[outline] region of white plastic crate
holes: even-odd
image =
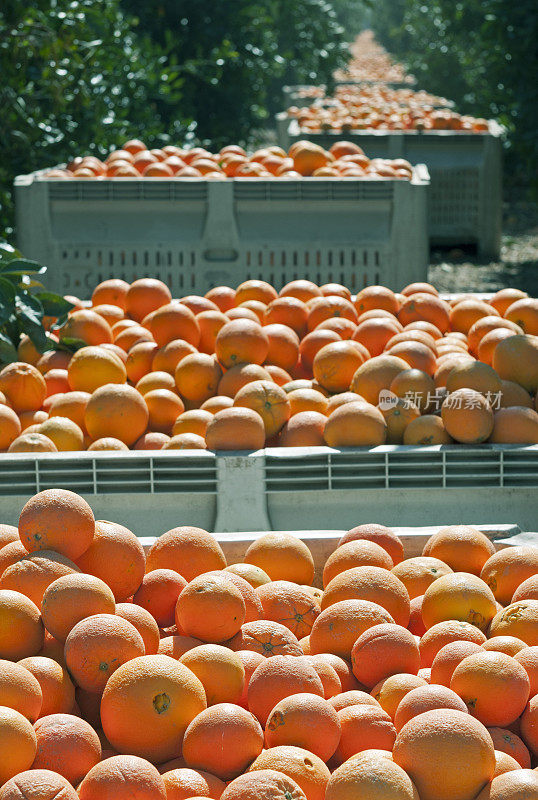
[[[308,278],[320,284],[337,281],[357,290],[371,283],[382,283],[397,290],[409,283],[426,279],[428,258],[426,221],[429,174],[423,165],[416,166],[412,180],[337,178],[281,179],[232,179],[217,182],[202,179],[116,178],[105,180],[45,179],[40,173],[18,177],[15,182],[18,246],[25,255],[48,265],[47,285],[51,290],[88,298],[97,283],[112,276],[129,280],[148,276],[160,278],[169,285],[174,295],[204,293],[215,284],[235,285],[249,278],[263,278],[278,287],[295,278]]]
[[[502,218],[502,153],[501,136],[504,129],[494,121],[489,121],[489,133],[474,133],[444,130],[426,131],[353,131],[342,133],[304,133],[293,119],[284,133],[285,126],[279,119],[277,127],[281,137],[279,144],[287,149],[295,140],[306,139],[328,148],[335,142],[343,139],[356,142],[369,157],[406,158],[411,164],[426,163],[430,174],[431,184],[428,201],[428,230],[431,243],[445,245],[476,244],[480,256],[497,259],[500,253]]]
[[[251,453],[212,453],[201,451],[120,452],[108,453],[0,454],[0,522],[15,524],[23,504],[35,493],[47,488],[61,487],[80,493],[90,502],[97,518],[121,521],[140,536],[155,536],[175,526],[188,524],[219,532],[235,531],[347,529],[360,523],[373,521],[388,525],[429,526],[433,524],[517,524],[524,531],[536,530],[538,511],[538,446],[496,445],[467,446],[453,445],[428,447],[390,446],[338,450],[326,447],[269,449]]]

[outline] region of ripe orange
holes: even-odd
[[[414,636],[407,630],[401,626],[389,623],[373,625],[358,637],[351,651],[351,660],[354,675],[361,684],[371,689],[381,681],[393,674],[402,673],[417,674],[421,664],[419,650]]]
[[[381,751],[372,750],[357,754],[344,763],[333,772],[327,786],[325,800],[350,800],[355,797],[374,797],[398,798],[398,800],[417,800],[418,794],[414,785],[407,773],[388,758],[381,755]]]
[[[30,769],[36,754],[37,742],[34,730],[30,722],[20,713],[10,708],[0,707],[0,786],[23,771]]]
[[[416,786],[422,800],[474,800],[476,795],[493,776],[495,768],[495,758],[493,744],[490,736],[482,724],[469,715],[452,709],[436,709],[420,714],[409,721],[399,732],[394,745],[393,754],[394,761],[407,772]]]
[[[480,645],[487,641],[484,633],[477,627],[465,621],[451,619],[431,626],[421,638],[419,646],[423,668],[432,665],[440,650],[450,643],[459,643],[468,642]],[[464,650],[457,649],[450,652],[450,656],[443,666],[443,675],[451,668],[450,677],[457,663],[468,654],[476,652],[471,649],[468,653]]]
[[[261,417],[267,438],[271,437],[278,433],[289,418],[291,411],[289,399],[285,391],[272,381],[253,381],[238,391],[234,399],[234,407],[252,409]]]
[[[423,550],[423,555],[438,559],[449,567],[455,572],[468,572],[479,576],[485,563],[495,552],[495,548],[489,538],[473,527],[462,525],[453,525],[442,528],[428,540]]]
[[[264,619],[269,619],[284,625],[291,630],[298,639],[309,635],[313,624],[320,612],[319,607],[308,592],[290,581],[277,580],[260,586],[256,591],[262,606]]]
[[[200,528],[185,526],[174,528],[160,536],[151,547],[147,556],[147,572],[157,569],[172,569],[184,577],[187,581],[191,581],[194,577],[213,570],[222,570],[226,565],[226,560],[223,552],[214,535]]]
[[[138,538],[129,530],[123,526],[116,523],[100,520],[95,523],[95,535],[89,547],[77,560],[77,564],[82,571],[101,579],[110,587],[114,595],[116,602],[123,602],[133,595],[141,583],[144,575],[145,565],[145,558],[143,549]]]
[[[234,651],[249,651],[261,654],[265,657],[277,655],[291,655],[295,656],[304,655],[295,635],[287,628],[279,623],[266,620],[258,620],[242,624],[240,631],[226,644]]]
[[[352,599],[333,603],[320,614],[313,624],[309,639],[312,653],[331,653],[345,659],[350,660],[352,647],[360,635],[369,628],[377,624],[394,622],[389,612],[382,606],[367,600],[358,600]]]
[[[142,638],[134,626],[125,620],[111,614],[100,614],[83,619],[74,626],[67,637],[65,645],[65,657],[68,670],[79,687],[90,692],[102,692],[111,675],[123,664],[144,654],[144,644]]]
[[[260,722],[264,726],[272,710],[278,702],[291,695],[301,693],[316,694],[323,698],[323,685],[315,669],[304,657],[297,657],[276,655],[267,659],[256,668],[250,680],[247,695],[249,709]]]
[[[178,598],[181,592],[187,584],[186,580],[178,573],[170,569],[157,569],[149,572],[145,575],[142,582],[133,597],[133,602],[149,612],[159,626],[165,628],[175,624],[175,610]]]
[[[86,721],[70,714],[53,714],[38,720],[34,727],[37,739],[37,750],[36,757],[32,765],[34,769],[46,769],[61,775],[73,785],[78,785],[86,775],[101,759],[101,744],[95,730]]]
[[[290,745],[306,749],[326,762],[334,754],[340,738],[341,728],[335,708],[325,699],[318,695],[310,693],[298,693],[280,700],[271,711],[265,726],[265,745],[270,749],[284,745]]]
[[[49,489],[34,495],[23,507],[19,520],[19,532],[22,544],[31,552],[44,549],[54,550],[72,559],[80,557],[90,545],[95,533],[95,520],[90,507],[83,498],[71,491],[60,489]]]
[[[101,716],[104,733],[111,744],[119,751],[126,750],[136,755],[150,758],[160,763],[176,756],[188,724],[206,707],[205,694],[201,683],[192,672],[172,658],[161,655],[151,655],[134,659],[122,665],[111,677],[106,686],[101,703]]]
[[[210,644],[203,644],[188,651],[179,658],[180,662],[189,668],[200,680],[205,690],[208,706],[213,706],[220,703],[230,703],[237,704],[242,696],[245,680],[245,671],[241,660],[237,654],[223,646]]]
[[[307,800],[306,795],[295,781],[283,773],[272,769],[262,769],[240,775],[229,784],[221,796],[221,800],[259,800],[259,798],[285,798],[285,800]]]
[[[36,367],[22,362],[14,362],[4,367],[0,372],[0,390],[4,395],[15,412],[35,411],[40,409],[46,396],[47,392],[45,380]]]
[[[481,577],[491,589],[497,601],[504,605],[509,604],[515,591],[522,582],[538,573],[538,549],[530,546],[518,546],[503,549],[492,555],[484,565],[481,572]]]
[[[72,573],[56,579],[47,588],[44,593],[41,608],[43,623],[51,635],[64,642],[72,628],[84,618],[97,614],[115,614],[115,603],[114,596],[110,588],[100,579],[90,575]]]
[[[177,302],[171,302],[156,309],[152,315],[149,327],[155,341],[160,348],[175,340],[182,339],[197,348],[201,335],[199,325],[193,312],[187,306]]]
[[[231,580],[222,573],[207,576],[203,575],[194,578],[183,590],[178,599],[176,609],[176,623],[185,633],[210,643],[221,643],[234,636],[245,622],[246,608],[242,595]]]
[[[167,800],[166,792],[163,780],[154,765],[144,759],[131,755],[113,755],[93,767],[79,786],[78,793],[80,800],[129,800],[134,797],[138,800]]]
[[[303,748],[283,745],[271,748],[261,753],[255,760],[249,768],[249,772],[258,772],[262,770],[274,770],[281,773],[296,782],[309,800],[325,800],[325,790],[330,777],[330,772],[325,763],[313,753]]]
[[[314,576],[314,561],[311,553],[307,546],[298,538],[292,535],[272,532],[258,537],[247,549],[244,562],[258,567],[265,571],[273,581],[290,581],[300,584],[311,584]]]

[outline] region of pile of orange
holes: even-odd
[[[21,452],[94,450],[163,449],[256,450],[266,446],[289,447],[327,445],[338,448],[395,444],[419,445],[501,443],[538,444],[538,302],[519,290],[503,289],[486,301],[468,294],[445,301],[430,284],[411,284],[397,294],[383,286],[368,286],[353,297],[346,287],[332,283],[320,287],[307,280],[294,280],[278,292],[269,283],[250,279],[234,289],[223,286],[212,289],[204,296],[191,295],[173,300],[166,284],[148,277],[131,283],[112,278],[97,286],[89,303],[70,297],[75,306],[63,328],[49,332],[53,347],[61,336],[84,344],[75,354],[57,348],[40,355],[25,336],[19,344],[19,361],[0,369],[0,451]]]
[[[337,142],[328,151],[316,144],[306,141],[298,141],[291,146],[288,152],[277,146],[266,146],[249,155],[243,148],[237,145],[224,146],[218,153],[212,153],[200,147],[187,149],[171,145],[158,149],[149,149],[141,140],[129,140],[121,149],[113,150],[103,162],[95,156],[76,157],[63,169],[54,168],[44,174],[45,179],[96,179],[149,177],[154,178],[202,178],[210,180],[225,180],[229,178],[264,178],[338,177],[395,178],[411,179],[412,173],[411,165],[403,159],[392,159],[368,158],[359,146],[346,142]]]
[[[350,47],[351,58],[346,69],[337,71],[334,76],[337,81],[355,80],[374,81],[380,81],[396,83],[412,83],[414,79],[406,74],[405,67],[400,63],[394,63],[386,50],[375,41],[374,33],[370,30],[364,30],[356,38]]]
[[[23,507],[18,526],[0,525],[0,800],[336,800],[538,800],[538,618],[538,547],[517,546],[499,550],[476,528],[461,524],[440,529],[426,543],[421,556],[406,558],[402,542],[392,530],[380,524],[361,524],[344,534],[324,564],[317,564],[305,543],[289,533],[260,534],[247,548],[242,562],[229,564],[216,537],[200,528],[182,526],[166,532],[145,552],[135,534],[116,522],[97,521],[83,497],[54,488],[35,495]]]

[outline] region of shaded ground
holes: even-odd
[[[501,261],[486,263],[476,257],[457,249],[432,251],[429,272],[429,279],[441,292],[463,292],[467,291],[484,292],[496,291],[507,286],[527,291],[531,296],[538,297],[538,204],[519,201],[505,203],[503,226]]]

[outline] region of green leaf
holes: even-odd
[[[44,274],[48,268],[39,264],[38,262],[23,258],[13,258],[4,264],[0,264],[0,272],[14,275],[35,274]]]
[[[13,344],[9,337],[0,330],[0,363],[8,364],[18,360],[18,355],[16,347]]]
[[[45,315],[55,317],[63,317],[72,310],[75,306],[62,296],[52,292],[43,291],[34,294],[33,296],[41,302]]]
[[[62,337],[56,345],[56,349],[62,349],[73,353],[77,351],[83,347],[87,347],[87,343],[83,340],[77,338],[71,337]]]

